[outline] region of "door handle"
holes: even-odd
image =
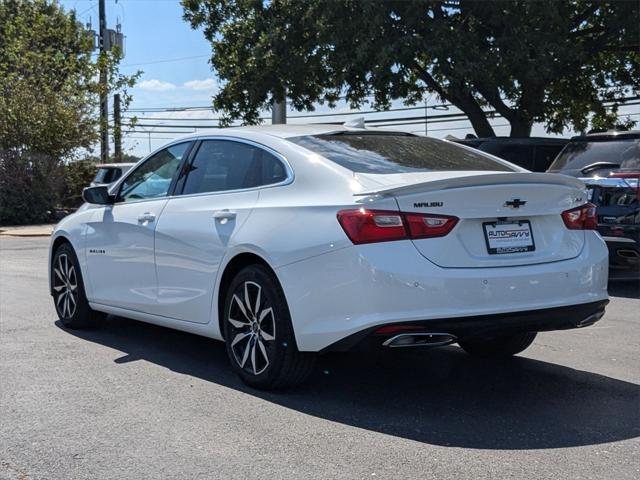
[[[234,212],[227,209],[216,212],[215,212],[213,216],[215,220],[220,221],[220,223],[226,223],[227,221],[235,219],[237,214]]]
[[[138,223],[146,224],[147,223],[151,223],[155,221],[156,215],[149,212],[146,212],[139,216],[138,217]]]

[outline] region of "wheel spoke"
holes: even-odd
[[[241,328],[249,326],[251,324],[248,322],[243,322],[229,317],[228,320],[235,328]]]
[[[265,347],[260,339],[258,339],[257,342],[260,350],[265,362],[265,366],[264,367],[261,371],[267,368],[269,364],[269,360]]]
[[[273,318],[273,310],[271,306],[270,308],[263,310],[260,314],[258,321],[259,324],[262,324],[262,322],[270,313],[272,316],[272,320]]]
[[[256,341],[252,341],[254,342],[249,342],[253,344],[251,350],[251,361],[254,375],[257,375],[256,360]]]
[[[240,333],[235,336],[231,344],[231,347],[233,347],[238,343],[251,334],[248,332],[244,333]]]
[[[64,257],[64,269],[63,271],[65,276],[65,280],[67,280],[69,276],[69,270],[68,259],[66,255],[61,256]]]
[[[71,289],[74,290],[76,289],[77,285],[76,277],[75,273],[75,269],[72,265],[70,268],[68,281]]]
[[[63,283],[65,282],[65,280],[62,273],[58,268],[54,268],[54,272]],[[58,263],[60,263],[59,261]]]
[[[253,314],[253,312],[250,300],[248,289],[249,282],[245,282],[244,287],[244,295],[245,307],[247,311],[249,314]]]
[[[56,301],[56,304],[59,306],[57,307],[61,307],[61,301],[63,300],[67,293],[65,289],[65,291],[59,295]]]
[[[268,333],[261,329],[260,334],[265,341],[271,341],[275,340],[275,336]]]
[[[69,301],[68,297],[69,297],[68,291],[65,295],[65,299],[63,305],[63,316],[70,316],[68,315],[69,309]]]
[[[258,312],[260,311],[261,295],[261,287],[258,285],[256,285],[258,289],[256,297],[255,306],[253,310],[254,313],[257,317]]]
[[[64,286],[66,285],[62,285],[58,286],[55,286],[53,287],[54,291],[59,292],[66,287]]]
[[[251,341],[248,341],[246,345],[242,360],[240,364],[240,367],[243,368],[248,358],[251,348]]]
[[[74,297],[70,292],[68,295],[69,296],[70,302],[72,302],[73,305],[72,305],[75,310],[76,302],[76,301]]]
[[[235,301],[242,313],[248,321],[251,321],[251,319],[247,312],[246,308],[242,301],[240,299],[235,293],[232,298],[232,302]]]

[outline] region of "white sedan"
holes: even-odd
[[[86,204],[55,227],[50,250],[50,288],[61,323],[70,328],[89,327],[109,313],[226,341],[232,367],[248,385],[272,389],[301,382],[312,370],[317,353],[358,348],[395,348],[459,344],[467,353],[486,356],[515,355],[530,346],[537,332],[589,326],[601,318],[607,303],[608,249],[596,230],[595,207],[587,202],[582,182],[562,175],[533,173],[482,152],[448,142],[403,133],[318,125],[249,127],[180,139],[147,156],[111,187],[100,186],[84,189]]]

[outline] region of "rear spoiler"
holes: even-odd
[[[559,185],[581,189],[585,189],[585,184],[577,178],[559,174],[537,173],[528,172],[522,173],[516,172],[512,173],[468,174],[461,172],[460,176],[451,177],[451,172],[434,172],[434,178],[431,180],[408,184],[406,183],[389,186],[382,186],[376,189],[354,193],[354,196],[389,195],[420,193],[439,190],[479,186],[513,184],[526,184]],[[438,173],[445,174],[447,178],[438,178]]]

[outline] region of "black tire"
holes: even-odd
[[[78,260],[74,250],[70,244],[64,243],[58,247],[54,253],[51,268],[51,287],[56,311],[60,320],[65,327],[72,329],[92,328],[97,326],[106,314],[92,310],[89,305],[85,292],[82,276]]]
[[[251,265],[241,270],[231,282],[226,295],[222,322],[227,352],[233,369],[247,385],[259,389],[269,390],[296,385],[303,382],[313,370],[316,356],[312,353],[300,352],[297,347],[288,307],[283,292],[275,275],[263,265]]]
[[[530,346],[536,337],[537,332],[523,332],[514,334],[497,336],[489,338],[482,338],[459,342],[460,347],[470,354],[476,356],[488,358],[495,358],[512,356],[521,352]]]

